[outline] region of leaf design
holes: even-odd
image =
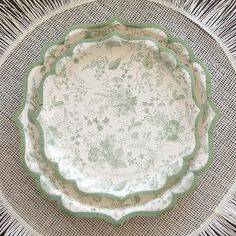
[[[112,88],[112,89],[108,91],[104,91],[104,93],[96,93],[96,95],[101,96],[109,100],[112,105],[116,110],[116,114],[119,116],[121,115],[125,115],[130,112],[136,113],[135,108],[137,104],[137,96],[133,96],[131,90],[128,88],[118,87],[120,88]]]
[[[63,101],[59,101],[55,103],[54,106],[60,106],[64,105],[64,102]]]
[[[181,127],[179,122],[176,120],[171,120],[167,122],[166,121],[164,128],[163,126],[163,131],[165,135],[167,140],[172,141],[176,141],[178,138],[179,132],[181,131]]]
[[[175,91],[172,93],[173,98],[176,100],[182,100],[186,97],[183,95],[177,95],[177,90],[173,90]]]
[[[144,68],[148,70],[153,68],[153,62],[150,58],[148,54],[143,60],[142,62],[144,67]]]
[[[125,162],[123,160],[119,159],[111,158],[113,159],[109,159],[109,163],[111,166],[113,168],[117,170],[119,168],[126,168],[127,166]]]
[[[115,60],[110,62],[108,65],[108,69],[110,70],[114,70],[118,68],[120,64],[121,60],[121,58],[119,58],[115,59]]]
[[[101,163],[106,163],[111,166],[111,168],[115,169],[117,173],[117,169],[122,168],[126,168],[127,166],[125,162],[121,159],[124,155],[124,152],[122,148],[113,149],[115,148],[115,147],[111,137],[107,137],[106,139],[100,142],[100,147],[95,146],[95,145],[91,147],[90,148],[88,155],[88,160],[92,163],[98,164]]]
[[[88,156],[88,160],[91,162],[97,162],[99,157],[101,156],[101,152],[100,152],[99,148],[95,147],[92,147],[89,151]]]
[[[62,138],[63,136],[64,135],[60,132],[59,132],[57,128],[53,126],[49,126],[48,128],[48,132],[51,132],[49,133],[53,136],[51,137]]]
[[[56,97],[55,95],[52,99],[52,102],[50,106],[49,107],[49,111],[54,107],[63,106],[64,104],[64,102],[62,101],[56,101]]]
[[[113,191],[119,191],[123,189],[124,189],[125,185],[126,187],[127,181],[128,180],[125,180],[113,186]]]
[[[61,139],[63,136],[64,135],[60,132],[59,132],[57,128],[53,126],[48,126],[47,130],[45,130],[45,136],[47,140],[47,143],[51,145],[55,145],[56,143],[56,139]]]
[[[108,123],[109,122],[109,118],[105,117],[103,120],[103,123]]]
[[[120,158],[123,157],[124,153],[123,149],[121,148],[119,148],[115,150],[114,153],[116,157],[116,158]]]

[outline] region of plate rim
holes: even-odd
[[[167,189],[170,181],[177,182],[179,178],[183,177],[188,167],[188,161],[194,159],[198,150],[200,146],[201,138],[199,134],[198,129],[200,125],[201,118],[203,114],[203,105],[200,105],[196,98],[195,92],[196,88],[195,81],[192,71],[188,67],[183,64],[181,64],[176,53],[168,48],[162,47],[158,41],[150,37],[144,36],[127,36],[117,32],[113,31],[105,36],[96,38],[88,39],[81,40],[71,46],[67,53],[62,53],[54,62],[51,67],[50,71],[44,75],[42,80],[41,80],[38,92],[38,102],[35,113],[31,115],[31,119],[37,128],[39,132],[40,136],[40,148],[39,150],[42,156],[49,165],[55,170],[57,177],[72,184],[77,192],[81,193],[88,196],[99,197],[105,197],[110,198],[114,200],[120,201],[124,201],[130,198],[135,196],[139,196],[149,194],[158,194]],[[193,101],[199,109],[195,118],[194,125],[194,135],[195,145],[193,151],[189,155],[182,157],[183,163],[181,170],[173,175],[167,175],[166,180],[163,186],[157,189],[136,191],[132,193],[128,193],[123,196],[119,196],[112,193],[105,192],[99,191],[100,192],[91,191],[93,192],[88,192],[81,190],[77,183],[77,179],[68,179],[64,177],[61,173],[59,168],[60,162],[50,160],[47,156],[45,152],[45,138],[44,136],[45,130],[40,122],[37,118],[39,115],[43,106],[44,95],[43,94],[43,87],[44,83],[50,75],[55,75],[57,72],[57,66],[58,62],[67,57],[73,58],[74,52],[74,48],[84,44],[85,43],[93,43],[102,42],[110,39],[114,36],[116,36],[127,41],[131,40],[135,40],[150,41],[156,44],[160,52],[167,52],[173,56],[176,60],[176,64],[175,68],[183,68],[188,74],[190,78],[191,82],[191,93]]]
[[[62,202],[61,196],[51,195],[44,190],[40,182],[41,177],[43,174],[32,171],[27,165],[25,158],[25,135],[22,123],[21,124],[20,116],[24,109],[24,106],[27,98],[28,80],[28,76],[32,69],[37,66],[41,65],[42,67],[44,60],[44,53],[52,46],[56,44],[59,45],[64,43],[65,37],[71,31],[77,29],[82,29],[87,27],[89,29],[106,26],[113,22],[117,21],[123,25],[140,28],[155,28],[159,29],[160,25],[157,23],[130,23],[118,17],[112,17],[111,19],[101,24],[78,24],[65,30],[61,36],[59,40],[57,40],[50,42],[44,46],[41,52],[40,58],[37,62],[33,63],[28,66],[24,75],[23,82],[23,97],[20,105],[18,109],[12,118],[16,125],[19,130],[21,138],[20,147],[20,160],[22,165],[26,172],[31,176],[35,178],[36,187],[41,194],[48,199],[56,201],[59,207],[63,212],[68,213],[77,217],[89,217],[100,218],[104,219],[113,224],[120,224],[127,220],[136,216],[157,216],[171,209],[168,209],[160,213],[155,211],[150,212],[146,211],[136,212],[123,217],[119,220],[116,220],[104,214],[90,213],[78,213],[72,212],[65,208]],[[167,34],[167,37],[181,44],[188,50],[189,56],[189,61],[195,62],[199,64],[205,72],[206,76],[206,90],[209,106],[210,104],[211,108],[215,115],[208,130],[208,135],[209,157],[207,163],[203,167],[198,170],[193,172],[195,179],[191,188],[191,189],[179,194],[174,193],[171,208],[173,208],[177,199],[183,197],[188,194],[196,187],[198,180],[198,175],[206,171],[210,166],[214,158],[214,147],[213,132],[215,128],[220,117],[220,111],[216,106],[212,98],[211,93],[211,76],[207,68],[203,62],[199,59],[195,57],[192,50],[184,40],[172,36]],[[170,32],[162,26],[161,30],[165,32]],[[30,117],[30,114],[27,115]]]

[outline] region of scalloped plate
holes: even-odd
[[[58,172],[63,178],[74,182],[79,192],[91,193],[95,196],[106,196],[122,199],[150,192],[158,192],[166,186],[168,181],[181,177],[187,168],[187,161],[194,158],[199,147],[200,142],[197,128],[200,120],[200,109],[195,99],[195,85],[192,73],[185,65],[179,63],[177,55],[171,50],[160,46],[159,42],[150,38],[134,36],[126,37],[113,31],[105,37],[85,40],[79,44],[72,47],[67,54],[59,57],[53,65],[52,69],[44,78],[40,87],[40,103],[35,123],[41,132],[41,152],[45,158],[56,165]]]
[[[98,26],[81,26],[68,30],[64,33],[64,37],[59,41],[47,46],[44,50],[46,53],[45,64],[43,64],[44,58],[43,53],[39,63],[32,65],[29,69],[24,81],[25,92],[22,106],[15,117],[16,122],[21,131],[22,135],[21,151],[22,162],[30,174],[36,177],[37,186],[40,192],[50,199],[57,200],[59,205],[64,211],[69,213],[78,217],[82,217],[86,216],[103,218],[113,223],[120,223],[128,219],[137,215],[159,215],[174,206],[176,198],[186,195],[196,185],[197,179],[197,174],[208,169],[213,156],[212,131],[219,116],[219,114],[211,99],[210,92],[210,78],[206,68],[199,60],[194,59],[192,52],[186,44],[184,44],[186,54],[181,58],[181,62],[187,61],[189,67],[193,68],[194,74],[198,79],[196,85],[202,87],[201,93],[197,95],[197,100],[207,108],[204,111],[204,124],[201,130],[202,141],[201,146],[195,159],[190,162],[190,167],[187,174],[175,185],[162,195],[150,194],[150,196],[136,197],[122,203],[102,197],[99,198],[89,197],[74,192],[72,185],[68,184],[57,179],[54,171],[47,166],[38,152],[38,133],[36,128],[27,118],[27,113],[35,111],[35,103],[37,100],[36,92],[43,75],[48,71],[54,59],[56,54],[60,54],[68,49],[68,45],[82,38],[86,35],[90,37],[99,32],[104,35],[110,32],[115,28],[127,33],[135,31],[137,35],[139,34],[152,35],[157,38],[161,38],[163,42],[167,42],[167,35],[171,45],[178,46],[173,49],[179,51],[179,47],[183,48],[181,40],[172,38],[166,30],[160,31],[156,24],[129,24],[122,21],[126,26],[115,23],[113,18],[112,20],[96,28]],[[70,31],[70,33],[66,39],[65,44],[63,44],[64,38]],[[211,107],[208,106],[207,95]],[[40,77],[33,78],[37,73]],[[86,30],[81,30],[81,28],[91,28]],[[62,44],[53,46],[53,44]],[[24,140],[25,134],[27,138]],[[23,131],[22,127],[25,127]]]

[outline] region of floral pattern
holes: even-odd
[[[107,39],[89,43],[85,42],[75,47],[72,57],[64,57],[57,62],[55,72],[45,79],[43,86],[43,105],[38,118],[44,133],[44,148],[46,157],[53,162],[58,163],[59,171],[65,179],[76,181],[77,187],[80,191],[90,193],[106,193],[122,198],[134,193],[158,190],[167,184],[167,177],[180,173],[183,168],[183,158],[192,154],[196,148],[195,133],[196,119],[200,111],[192,97],[191,88],[191,77],[184,68],[176,67],[177,61],[170,52],[158,47],[157,43],[143,38],[130,40],[115,35]]]
[[[190,163],[188,173],[162,195],[160,197],[153,194],[147,196],[135,197],[129,199],[123,202],[119,202],[103,197],[89,197],[75,192],[72,185],[58,179],[53,169],[51,169],[43,159],[38,150],[39,140],[39,132],[33,123],[27,118],[27,113],[33,114],[36,108],[37,100],[37,93],[39,85],[43,77],[49,70],[54,61],[54,57],[48,57],[53,49],[55,58],[67,51],[70,45],[84,38],[87,32],[89,32],[89,38],[93,38],[98,34],[102,36],[110,32],[114,29],[122,33],[129,35],[145,35],[158,39],[162,46],[168,47],[172,46],[172,50],[176,51],[174,42],[168,43],[167,35],[161,30],[157,28],[144,28],[140,27],[136,28],[129,27],[113,21],[112,24],[96,29],[83,30],[79,29],[72,31],[66,36],[66,40],[64,44],[56,45],[47,50],[45,56],[44,65],[40,65],[33,68],[27,78],[28,86],[27,99],[24,107],[19,117],[25,136],[25,154],[22,158],[29,171],[34,174],[36,173],[41,176],[37,180],[39,191],[48,198],[51,197],[61,199],[61,209],[74,215],[85,216],[95,216],[117,224],[135,216],[137,212],[144,212],[145,216],[147,211],[151,214],[159,215],[167,209],[173,206],[174,194],[181,194],[183,197],[187,191],[193,187],[194,178],[192,170],[199,171],[208,161],[208,154],[209,150],[208,137],[208,131],[212,121],[215,116],[214,110],[208,105],[208,114],[203,124],[201,135],[205,139],[202,139],[201,146],[195,158]],[[199,84],[200,91],[203,91],[198,95],[196,92],[196,96],[200,104],[207,103],[206,88],[206,79],[205,70],[197,63],[192,64],[188,60],[188,53],[183,53],[187,50],[182,46],[186,50],[179,51],[178,55],[181,62],[192,68],[196,80]],[[135,158],[129,161],[136,161]]]

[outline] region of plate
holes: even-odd
[[[89,30],[91,36],[101,30],[106,34],[115,28],[120,28],[122,32],[134,31],[138,34],[143,32],[153,34],[155,30],[159,31],[157,24],[151,24],[137,25],[126,23],[119,19],[114,19],[100,26],[99,30],[94,26],[87,31],[80,28],[87,28],[89,25],[76,27],[65,32],[64,37],[70,32],[73,37],[68,36],[65,44],[63,44],[64,38],[47,46],[44,50],[46,56],[44,65],[44,55],[42,54],[41,60],[30,67],[25,77],[24,84],[25,90],[23,102],[21,108],[15,117],[16,122],[22,134],[21,153],[22,151],[21,159],[22,163],[30,174],[35,176],[38,190],[48,198],[57,201],[60,208],[66,212],[77,217],[99,217],[116,224],[121,223],[130,218],[139,215],[159,215],[168,210],[174,206],[177,198],[184,196],[192,190],[197,182],[197,175],[207,170],[213,157],[212,131],[219,116],[219,114],[211,99],[210,92],[210,77],[204,65],[199,61],[194,58],[192,53],[188,47],[184,44],[188,52],[188,56],[184,56],[183,59],[190,57],[191,63],[187,62],[194,68],[194,75],[199,79],[197,85],[203,87],[202,93],[196,96],[206,108],[204,111],[205,116],[204,128],[201,133],[202,139],[201,147],[198,153],[197,158],[190,162],[190,166],[188,172],[181,180],[181,181],[170,189],[164,194],[160,196],[150,194],[148,202],[147,200],[148,196],[138,197],[134,197],[122,203],[102,197],[97,198],[85,196],[74,192],[72,185],[58,179],[54,171],[48,167],[38,152],[38,133],[33,123],[28,120],[28,113],[32,113],[35,109],[35,105],[37,100],[37,93],[38,87],[43,75],[48,71],[50,66],[56,55],[66,51],[69,44],[84,37]],[[156,34],[156,37],[162,37],[163,41],[166,42],[166,34],[162,32],[161,34]],[[170,38],[172,42],[177,41],[176,45],[181,47],[178,39]],[[115,20],[120,21],[127,26],[115,23]],[[207,95],[211,107],[208,106]],[[52,45],[57,43],[57,47]]]
[[[105,37],[86,40],[72,47],[69,54],[59,57],[54,64],[52,70],[45,77],[40,87],[40,102],[36,124],[41,131],[41,153],[58,167],[58,173],[68,180],[73,180],[79,192],[93,193],[93,195],[105,195],[122,199],[142,193],[156,192],[165,187],[170,179],[179,178],[187,168],[187,161],[194,158],[199,147],[199,138],[198,129],[200,118],[200,110],[195,98],[195,84],[191,71],[184,65],[179,63],[177,56],[172,50],[161,47],[158,41],[145,37],[132,36],[126,37],[113,31]]]

